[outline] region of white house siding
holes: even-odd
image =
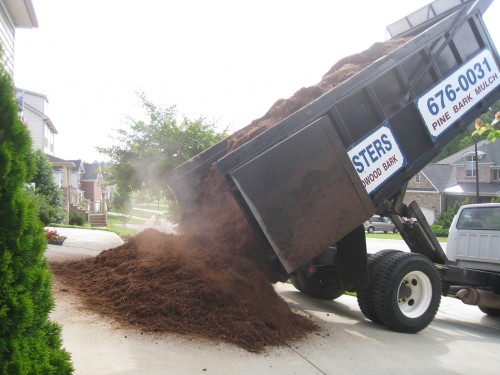
[[[6,8],[4,2],[0,0],[0,46],[2,51],[1,56],[2,63],[11,76],[13,75],[14,65],[14,48],[15,28],[13,22],[9,16]]]
[[[24,114],[24,118],[30,132],[32,140],[32,148],[41,150],[45,151],[44,142],[45,144],[44,135],[44,130],[46,126],[42,118],[35,113],[30,110],[25,108]]]
[[[42,94],[32,92],[20,89],[18,89],[17,92],[17,96],[21,96],[21,94],[24,98],[24,102],[27,103],[34,108],[40,112],[47,115],[47,110],[46,105],[48,102],[48,100],[46,96]]]
[[[47,124],[45,124],[44,129],[44,153],[52,155],[54,155],[54,134],[51,130]]]

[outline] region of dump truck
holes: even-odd
[[[482,269],[480,260],[471,268],[447,257],[417,203],[405,204],[403,200],[408,181],[433,160],[444,147],[500,98],[499,56],[482,18],[493,0],[437,0],[387,27],[390,38],[406,38],[403,44],[260,134],[230,152],[226,139],[179,166],[168,179],[168,185],[181,207],[196,206],[207,174],[215,168],[251,226],[266,244],[267,259],[278,272],[282,281],[290,280],[298,290],[316,298],[335,299],[346,291],[355,291],[360,309],[369,320],[400,332],[415,333],[425,328],[433,319],[438,309],[441,297],[458,289],[481,290],[490,294],[490,300],[500,300],[500,267]],[[368,255],[363,223],[374,214],[390,218],[411,251],[403,252],[390,249]],[[488,311],[498,311],[497,305],[491,304]]]

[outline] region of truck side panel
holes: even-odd
[[[294,137],[289,137],[248,162],[230,172],[230,183],[234,183],[239,199],[250,204],[243,210],[252,214],[288,273],[291,273],[311,259],[311,254],[318,254],[337,240],[357,227],[374,209],[371,201],[352,167],[335,130],[326,116],[298,131]]]

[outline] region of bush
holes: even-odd
[[[83,226],[87,220],[85,215],[81,212],[80,211],[72,210],[69,215],[69,223],[70,225]]]
[[[44,225],[47,226],[54,223],[61,223],[64,217],[64,213],[61,207],[52,205],[48,202],[47,197],[43,195],[38,193],[34,193],[32,198],[34,202],[38,205],[39,218]]]
[[[441,225],[432,225],[431,228],[435,235],[439,237],[448,237],[448,229],[443,228]]]
[[[46,259],[42,256],[47,246],[43,227],[38,215],[38,208],[33,199],[33,195],[24,188],[36,169],[34,157],[30,150],[31,146],[29,131],[17,116],[17,107],[13,96],[14,91],[10,77],[0,66],[0,235],[0,373],[21,375],[32,374],[71,374],[73,370],[69,353],[62,348],[61,331],[60,327],[48,319],[50,311],[54,308],[54,301],[51,292],[51,279]]]
[[[47,156],[39,150],[33,152],[36,165],[36,171],[31,182],[35,184],[35,199],[39,206],[40,218],[41,220],[46,226],[53,223],[62,223],[62,222],[66,215],[63,209],[63,199],[61,190],[56,184],[53,177],[52,166]]]
[[[442,213],[441,214],[436,224],[440,226],[445,229],[449,229],[453,220],[454,217],[457,213],[461,206],[465,204],[469,204],[470,203],[467,199],[462,202],[457,202],[446,211]]]

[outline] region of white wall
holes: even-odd
[[[3,64],[12,77],[13,72],[14,62],[14,45],[15,29],[14,24],[7,11],[4,2],[0,0],[0,44],[2,51],[1,55],[1,59]]]

